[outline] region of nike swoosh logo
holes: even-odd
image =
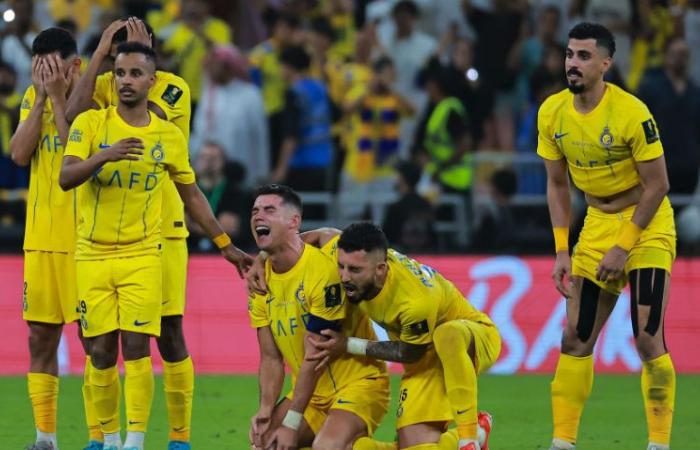
[[[130,420],[128,421],[129,425],[139,424],[143,422],[137,421],[132,421]]]
[[[170,300],[166,300],[162,302],[163,305],[168,303],[169,301]]]
[[[464,409],[466,410],[457,410],[457,414],[462,414],[468,411],[468,409]]]
[[[104,421],[99,421],[101,425],[105,425],[111,422],[112,421],[111,419],[107,421],[102,422]]]
[[[554,138],[555,140],[560,139],[565,136],[569,134],[568,132],[564,133],[556,133],[554,134]]]
[[[337,403],[340,404],[349,404],[354,403],[354,402],[341,399],[338,399]]]
[[[112,146],[108,144],[106,144],[100,143],[99,146],[100,149],[104,149],[109,148]]]
[[[134,325],[138,327],[138,326],[142,326],[150,323],[152,321],[139,322],[141,321],[135,320],[134,323]]]
[[[179,432],[185,429],[185,426],[180,426],[182,427],[173,428],[174,433],[175,432]]]

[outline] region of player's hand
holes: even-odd
[[[251,425],[249,433],[249,438],[254,447],[260,449],[264,449],[265,447],[263,440],[265,433],[269,430],[271,423],[272,409],[262,408],[251,418]]]
[[[71,79],[65,76],[63,62],[61,58],[54,54],[50,54],[41,58],[43,63],[42,70],[45,91],[53,101],[65,101],[67,92],[69,88]]]
[[[267,294],[267,287],[265,275],[265,263],[263,259],[258,256],[254,260],[251,266],[250,266],[245,274],[245,278],[249,292],[263,295]]]
[[[620,247],[615,245],[607,252],[597,268],[596,273],[596,279],[603,282],[621,280],[624,274],[624,269],[628,256],[628,252]]]
[[[114,162],[124,160],[130,160],[135,161],[140,159],[143,154],[144,145],[141,139],[130,137],[121,140],[115,143],[110,147],[104,150],[100,153],[106,162]]]
[[[97,47],[93,55],[104,58],[110,55],[111,51],[112,41],[115,33],[125,26],[126,22],[122,19],[118,19],[110,24],[103,32]]]
[[[42,100],[46,98],[46,93],[43,75],[44,73],[44,58],[37,56],[33,56],[31,64],[31,74],[32,82],[35,92],[35,99],[40,99]]]
[[[220,250],[225,259],[232,263],[236,267],[240,277],[243,278],[244,274],[253,263],[253,258],[249,255],[236,247],[232,243]]]
[[[280,426],[272,435],[267,448],[279,450],[293,450],[297,449],[298,433],[297,431],[285,426]]]
[[[571,275],[571,258],[568,251],[559,251],[556,256],[555,264],[552,273],[552,277],[555,283],[557,290],[566,298],[570,298],[570,282],[569,278]]]
[[[138,42],[146,46],[151,47],[152,45],[152,36],[148,32],[144,22],[139,19],[135,17],[131,17],[126,21],[127,35],[127,41],[132,42]]]
[[[307,343],[313,350],[305,355],[305,360],[318,361],[318,363],[313,370],[319,371],[322,370],[332,361],[346,353],[347,343],[347,337],[341,333],[329,329],[321,330],[321,336],[316,336],[311,333],[306,334]]]

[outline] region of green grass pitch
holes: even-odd
[[[551,429],[549,390],[550,376],[484,376],[479,379],[480,408],[489,410],[494,415],[495,423],[490,445],[491,450],[548,449]],[[192,442],[194,450],[244,450],[249,448],[247,442],[248,424],[257,407],[257,380],[250,376],[199,376],[196,382]],[[644,450],[646,446],[646,427],[642,407],[638,375],[597,375],[593,391],[582,420],[578,450]],[[5,450],[22,449],[35,438],[30,406],[26,391],[26,380],[22,377],[0,377],[0,449]],[[678,377],[672,448],[676,450],[700,450],[700,376],[683,375]],[[82,377],[65,377],[61,379],[59,406],[59,444],[62,450],[81,450],[86,442],[81,390]],[[167,423],[161,379],[156,378],[156,391],[146,443],[147,450],[165,450],[167,445]],[[383,440],[393,440],[394,415],[399,378],[393,377],[392,406],[376,435]]]

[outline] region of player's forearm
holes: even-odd
[[[20,166],[25,166],[29,164],[39,142],[42,124],[42,119],[45,102],[44,100],[37,99],[34,104],[26,120],[20,124],[12,137],[10,141],[9,148],[13,162]]]
[[[59,177],[59,186],[65,191],[72,189],[84,183],[101,167],[105,164],[106,160],[103,158],[102,153],[98,153],[85,160],[72,156],[64,156],[61,171]]]
[[[56,100],[52,99],[52,103],[54,115],[54,122],[62,145],[65,150],[68,143],[68,138],[70,129],[70,125],[66,117],[65,110],[66,102],[65,98],[61,99]]]
[[[304,360],[297,375],[296,382],[294,389],[293,398],[289,409],[301,413],[303,413],[309,403],[322,372],[314,370],[315,364],[313,361]]]
[[[263,357],[260,362],[259,373],[260,405],[260,409],[268,409],[271,411],[274,407],[281,393],[284,381],[284,366],[282,362]]]
[[[422,357],[428,346],[410,344],[400,341],[369,341],[367,344],[366,355],[375,359],[404,363],[413,363],[417,361]]]
[[[224,233],[222,228],[214,215],[212,210],[206,198],[196,184],[188,185],[186,196],[181,197],[191,218],[199,225],[209,238],[213,240],[217,237]]]
[[[548,179],[547,184],[547,203],[553,228],[569,228],[571,205],[571,201],[568,183],[564,184]]]
[[[80,78],[76,87],[72,90],[71,94],[66,103],[66,118],[68,122],[72,122],[79,114],[91,108],[93,96],[99,69],[105,56],[95,52],[86,70]]]
[[[642,194],[636,207],[631,221],[642,229],[646,228],[656,213],[661,203],[668,192],[669,188],[667,180],[659,180],[645,185],[643,189]]]
[[[324,245],[334,237],[339,234],[341,234],[341,230],[335,228],[329,227],[324,227],[313,230],[311,230],[301,233],[300,236],[305,243],[313,246],[319,248],[323,247]]]

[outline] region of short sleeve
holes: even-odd
[[[428,344],[432,341],[432,334],[435,324],[435,318],[433,309],[427,306],[430,299],[417,299],[411,303],[413,304],[400,314],[400,321],[401,329],[399,339],[404,342],[417,345]]]
[[[166,119],[176,125],[182,132],[186,139],[189,139],[190,131],[191,109],[191,97],[189,85],[183,79],[175,77],[157,85],[149,96],[149,100],[158,106],[166,114]]]
[[[319,260],[314,271],[312,285],[306,293],[309,304],[309,311],[312,315],[328,321],[334,321],[344,319],[346,315],[346,302],[343,295],[339,277],[335,265],[330,263],[330,259],[325,255],[317,255]],[[326,261],[320,261],[321,258],[326,259]],[[311,251],[308,247],[306,251]]]
[[[33,107],[35,99],[35,94],[33,86],[29,86],[25,92],[21,102],[19,122],[21,123],[27,119]]]
[[[95,133],[95,119],[94,110],[79,114],[73,122],[69,132],[68,143],[64,152],[64,156],[74,156],[79,158],[85,160],[90,156],[92,139]]]
[[[659,131],[653,118],[647,107],[642,105],[633,116],[629,125],[628,140],[629,145],[632,151],[632,155],[635,161],[646,161],[655,159],[663,155],[663,147],[660,140]]]
[[[99,108],[106,108],[112,105],[115,87],[113,85],[113,75],[110,71],[97,77],[95,83],[95,88],[93,94],[93,100]]]
[[[340,235],[338,234],[332,238],[320,248],[321,252],[328,256],[332,258],[336,261],[337,253],[338,242]]]
[[[547,113],[543,105],[538,113],[537,128],[538,126],[538,139],[537,154],[544,159],[551,160],[559,160],[563,158],[563,154],[557,145],[550,128],[552,118],[551,114]]]
[[[168,171],[171,178],[174,182],[181,184],[193,184],[196,180],[194,172],[189,162],[188,145],[182,133],[178,130],[173,132],[172,149],[162,149],[166,153],[173,153],[167,163]],[[175,127],[172,123],[167,122],[169,126]]]
[[[248,311],[251,328],[259,328],[269,326],[271,322],[267,309],[266,297],[255,293],[250,293],[248,299]]]

